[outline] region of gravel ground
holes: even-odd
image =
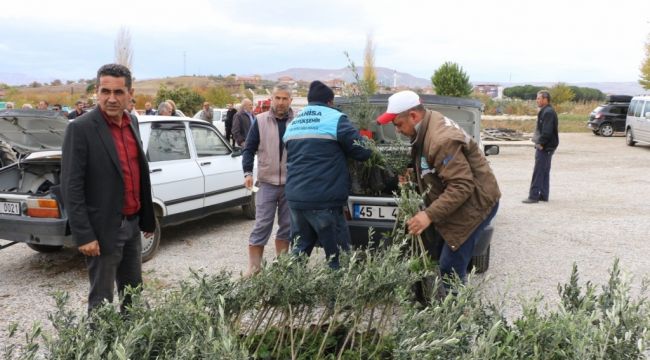
[[[589,280],[597,284],[604,284],[614,259],[619,257],[622,269],[634,276],[632,289],[639,291],[642,277],[650,277],[650,243],[647,239],[649,233],[650,195],[650,146],[626,147],[622,137],[604,138],[585,133],[561,134],[560,148],[553,158],[550,202],[529,205],[520,203],[527,195],[534,155],[531,143],[501,143],[501,154],[489,158],[499,181],[503,197],[496,219],[489,271],[475,280],[483,280],[493,297],[505,295],[507,315],[517,315],[516,299],[541,294],[552,303],[556,298],[556,285],[568,281],[573,262],[578,264],[582,282]],[[35,320],[48,325],[47,313],[54,309],[54,302],[50,295],[58,289],[70,292],[70,304],[84,314],[88,287],[83,258],[72,248],[55,254],[39,254],[20,244],[0,251],[0,353],[7,340],[6,327],[13,322],[18,322],[24,330]],[[253,222],[245,219],[237,208],[195,222],[163,229],[163,238],[157,257],[143,265],[146,284],[158,288],[169,288],[188,276],[190,268],[210,273],[228,269],[238,276],[247,266],[246,244]],[[273,250],[269,248],[266,255],[271,260]]]

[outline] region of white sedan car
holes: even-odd
[[[163,116],[138,116],[141,137],[149,163],[154,205],[157,218],[156,235],[148,239],[143,237],[143,261],[151,259],[158,248],[161,235],[161,226],[176,224],[200,218],[230,207],[242,206],[244,216],[251,219],[255,217],[255,195],[243,186],[244,178],[239,151],[234,151],[212,124],[202,120],[183,117]],[[0,112],[0,137],[22,154],[19,162],[0,168],[0,239],[27,243],[32,249],[43,252],[51,252],[62,248],[63,244],[74,245],[67,222],[67,215],[60,198],[59,179],[63,134],[68,121],[52,112],[14,110]]]

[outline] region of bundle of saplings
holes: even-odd
[[[353,160],[349,160],[348,165],[352,183],[351,192],[354,195],[360,195],[389,196],[398,191],[399,177],[407,175],[407,169],[410,164],[410,148],[407,144],[397,141],[378,145],[372,140],[366,140],[356,143],[357,146],[363,146],[371,150],[372,154],[370,158],[364,162],[360,162]]]

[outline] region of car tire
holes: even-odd
[[[485,253],[477,256],[473,256],[468,267],[468,270],[475,268],[476,273],[483,273],[487,271],[489,267],[490,255],[490,247],[489,245]]]
[[[614,131],[613,126],[610,124],[612,123],[604,123],[600,126],[599,131],[600,135],[606,137],[610,137],[613,135]]]
[[[33,250],[34,250],[41,253],[51,253],[60,251],[63,247],[62,245],[58,245],[54,246],[50,245],[45,245],[28,243],[27,242],[27,246]]]
[[[251,193],[250,197],[247,203],[243,205],[242,206],[242,211],[244,216],[249,219],[254,220],[256,217],[255,193]]]
[[[600,136],[600,132],[597,130],[592,130],[593,134],[597,136]]]
[[[157,251],[160,243],[161,233],[160,219],[157,216],[155,219],[155,226],[154,235],[149,238],[145,238],[143,233],[141,233],[142,251],[142,263],[146,262],[152,259]]]
[[[633,133],[631,129],[627,128],[626,131],[625,135],[626,137],[626,144],[629,146],[634,146],[636,143],[636,141],[634,141]]]

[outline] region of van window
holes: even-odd
[[[627,115],[629,116],[633,116],[634,115],[634,111],[635,107],[638,102],[638,100],[633,100],[630,104],[629,106]]]
[[[647,112],[650,112],[650,101],[644,101],[645,105],[644,109],[639,116],[644,117]]]
[[[639,100],[636,105],[635,107],[634,116],[636,117],[640,117],[644,102]]]

